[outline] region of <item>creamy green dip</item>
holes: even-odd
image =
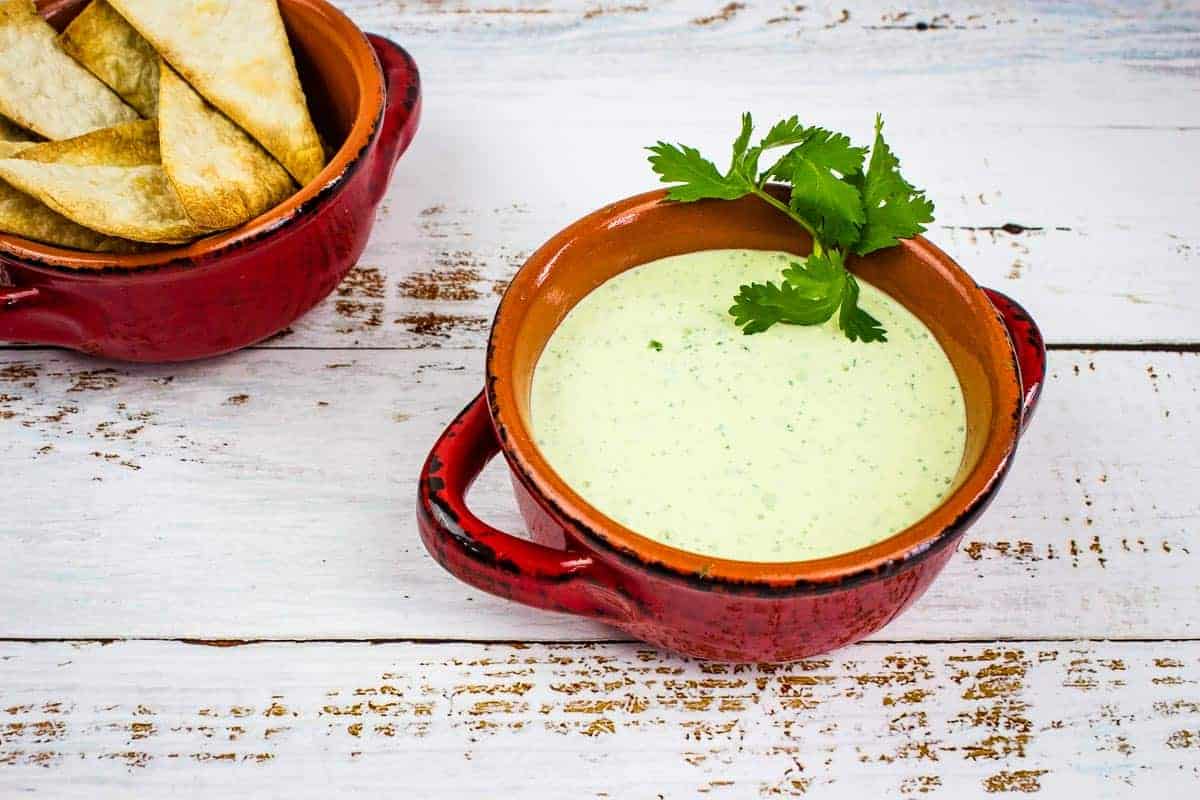
[[[850,343],[832,321],[822,326],[777,325],[762,334],[744,336],[727,312],[741,283],[776,280],[792,255],[773,251],[711,250],[667,258],[626,271],[598,287],[573,308],[554,333],[536,365],[530,402],[536,443],[557,473],[593,507],[641,535],[699,554],[749,561],[786,561],[818,558],[862,548],[905,528],[932,510],[951,489],[965,449],[965,411],[960,385],[946,354],[924,324],[895,300],[861,279],[861,305],[887,328],[887,343]]]

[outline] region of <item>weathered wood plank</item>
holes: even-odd
[[[27,792],[62,798],[150,796],[327,797],[330,785],[342,792],[411,797],[874,797],[987,797],[1009,793],[1122,798],[1147,790],[1192,797],[1200,786],[1200,643],[1091,643],[1049,642],[910,646],[860,645],[829,656],[780,667],[690,662],[630,645],[552,646],[269,644],[223,649],[160,642],[0,644],[0,794]]]
[[[557,228],[589,210],[596,201],[542,214],[517,205],[498,209],[456,208],[448,201],[399,211],[397,202],[357,268],[330,299],[294,325],[290,333],[262,346],[321,347],[482,348],[501,293],[526,256]],[[1200,302],[1189,288],[1200,261],[1200,239],[1168,233],[1144,234],[1114,227],[1104,231],[1041,229],[1010,233],[997,228],[941,227],[932,234],[981,284],[1004,290],[1027,306],[1052,344],[1177,343],[1200,340]],[[406,227],[405,214],[415,221],[396,241],[385,238]]]
[[[425,69],[427,102],[424,129],[397,173],[390,203],[363,263],[371,275],[366,292],[351,287],[298,325],[288,343],[421,347],[479,346],[501,287],[525,255],[561,226],[605,202],[654,186],[641,147],[664,136],[724,153],[736,115],[749,107],[763,118],[801,111],[827,124],[865,135],[875,110],[886,113],[890,134],[911,175],[931,189],[942,225],[931,234],[983,282],[1010,289],[1027,303],[1054,342],[1193,341],[1200,337],[1200,307],[1187,286],[1195,271],[1200,200],[1189,188],[1200,183],[1200,104],[1193,75],[1200,20],[1197,3],[1135,8],[1110,4],[958,3],[951,12],[931,3],[752,4],[723,13],[719,3],[469,2],[398,4],[389,0],[353,0],[342,4],[362,26],[388,33],[409,46]],[[1010,223],[1043,229],[1015,235],[993,230]]]
[[[212,362],[147,368],[108,366],[63,353],[0,353],[0,461],[8,466],[4,523],[0,529],[0,607],[21,611],[0,616],[0,637],[391,638],[546,639],[609,638],[614,632],[579,620],[529,610],[478,594],[449,577],[427,557],[417,537],[413,510],[417,470],[434,438],[481,385],[480,351],[259,351]],[[1001,494],[942,577],[920,604],[880,635],[887,639],[971,639],[1051,637],[1185,637],[1200,634],[1200,552],[1193,543],[1200,526],[1200,464],[1195,457],[1200,411],[1200,354],[1055,352],[1042,406]],[[522,530],[502,468],[493,465],[472,497],[482,515],[505,528]]]
[[[1014,293],[1043,322],[1050,342],[1183,342],[1200,340],[1200,300],[1190,286],[1197,269],[1200,168],[1200,84],[1194,81],[1200,10],[1196,2],[1158,6],[1098,3],[957,3],[949,13],[940,5],[879,3],[751,4],[722,16],[720,0],[665,3],[528,2],[512,3],[347,0],[341,5],[365,28],[390,34],[410,48],[422,66],[426,98],[423,128],[400,166],[359,272],[332,297],[268,346],[373,347],[480,347],[500,290],[524,257],[560,227],[603,203],[655,186],[641,147],[665,136],[724,154],[738,113],[751,108],[762,120],[794,112],[865,137],[875,112],[882,111],[908,174],[931,190],[940,223],[930,234],[982,282]],[[1012,234],[997,229],[1010,224],[1039,229]]]

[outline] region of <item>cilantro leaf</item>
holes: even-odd
[[[808,130],[802,142],[792,152],[797,153],[812,161],[846,176],[857,174],[861,172],[867,149],[853,146],[847,136],[818,127],[814,127]]]
[[[809,325],[822,323],[831,318],[842,302],[848,275],[837,251],[827,251],[821,255],[812,254],[802,263],[793,261],[783,274],[785,281],[779,285],[768,283],[743,285],[730,312],[745,334],[755,334],[766,330],[777,323]]]
[[[813,158],[804,152],[802,144],[782,158],[771,171],[772,176],[788,181],[792,187],[789,207],[801,217],[814,221],[820,239],[831,245],[847,247],[858,238],[859,228],[865,220],[862,197],[858,189],[835,174],[830,164]]]
[[[861,173],[866,150],[852,145],[848,137],[820,128],[810,128],[804,132],[801,142],[778,161],[767,174],[793,184],[789,207],[799,215],[814,222],[821,239],[832,245],[848,246],[858,238],[859,227],[865,220],[862,197],[858,187],[843,178]]]
[[[779,322],[803,325],[818,324],[830,318],[827,304],[804,296],[796,289],[785,282],[778,285],[772,282],[742,285],[729,312],[734,317],[735,325],[743,326],[743,334],[761,333]]]
[[[759,144],[760,150],[766,150],[771,148],[798,144],[803,141],[808,131],[799,121],[796,115],[775,124]]]
[[[760,187],[770,178],[770,169],[761,175],[757,175],[759,158],[762,153],[773,148],[798,144],[802,142],[807,134],[807,130],[799,121],[798,116],[792,116],[773,125],[766,135],[755,148],[751,148],[745,160],[745,174],[755,180]]]
[[[875,139],[868,168],[861,182],[864,203],[865,223],[862,227],[861,236],[854,249],[861,255],[897,244],[899,239],[908,238],[923,232],[926,224],[932,222],[934,208],[923,192],[916,189],[900,175],[898,160],[882,137],[883,119],[877,115],[875,126]]]
[[[702,199],[735,199],[752,191],[738,175],[722,176],[712,162],[704,159],[696,149],[683,145],[672,145],[661,141],[649,149],[652,154],[649,159],[653,169],[664,183],[680,183],[668,189],[668,198],[675,201],[690,202]]]
[[[858,305],[860,289],[853,275],[846,273],[846,280],[844,285],[839,316],[839,326],[852,342],[860,340],[866,343],[887,341],[886,332],[880,322]]]
[[[858,305],[860,290],[857,280],[845,268],[841,252],[827,249],[823,255],[810,255],[803,263],[792,262],[783,273],[784,281],[780,286],[770,282],[742,285],[730,313],[746,335],[760,333],[779,323],[807,325],[820,324],[838,314],[838,326],[851,341],[886,342],[886,333],[879,321]]]
[[[749,140],[753,130],[753,121],[749,112],[742,114],[742,126],[739,136],[735,141],[733,147],[733,153],[729,175],[737,175],[751,187],[751,192],[760,187],[762,182],[757,176],[759,159],[763,150],[762,144],[754,147],[749,147]]]
[[[733,145],[733,151],[730,170],[730,175],[741,171],[746,157],[750,137],[753,131],[753,123],[751,114],[747,112],[742,115],[740,132]]]
[[[812,254],[802,262],[791,262],[782,274],[788,284],[808,297],[824,299],[832,303],[830,317],[840,301],[846,274],[842,253],[836,250],[826,250],[820,255]]]

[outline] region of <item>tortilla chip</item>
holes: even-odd
[[[0,0],[0,113],[22,126],[50,139],[66,139],[137,118],[137,113],[101,82],[64,52],[57,44],[55,31],[36,13],[31,0]]]
[[[0,159],[11,158],[23,150],[33,146],[33,142],[13,142],[0,140]]]
[[[276,0],[180,0],[168,3],[157,0],[108,0],[202,96],[250,134],[288,170],[301,186],[314,178],[325,164],[322,145],[311,119]]]
[[[157,111],[159,70],[158,57],[151,44],[145,39],[105,0],[93,0],[70,24],[58,39],[62,48],[119,95],[145,118],[155,118]]]
[[[284,167],[244,132],[206,102],[165,63],[161,62],[161,91],[159,109],[159,122],[162,165],[189,218],[200,227],[216,230],[234,227],[268,210],[292,194],[296,187]]]
[[[160,164],[158,125],[155,120],[137,120],[120,125],[103,129],[72,139],[39,143],[22,151],[21,159],[50,163],[69,164],[79,166],[106,166],[127,167]]]
[[[16,189],[0,180],[0,232],[15,234],[28,239],[58,246],[98,252],[133,252],[145,248],[130,241],[104,235],[71,221],[51,209],[39,200]],[[0,140],[0,159],[10,158],[35,146],[35,142],[13,142]],[[41,148],[55,148],[65,143],[45,143]],[[150,122],[151,133],[156,135],[153,122]]]
[[[0,142],[20,142],[33,141],[34,135],[7,119],[0,115]]]
[[[132,124],[95,132],[68,142],[49,142],[26,148],[15,157],[0,160],[0,178],[39,200],[68,219],[109,236],[154,243],[183,243],[205,232],[188,219],[157,158],[154,121],[138,121]]]
[[[70,248],[98,252],[132,252],[142,248],[132,242],[104,235],[75,223],[52,210],[38,200],[0,181],[0,232],[12,234],[43,243]]]

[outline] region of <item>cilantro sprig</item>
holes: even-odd
[[[874,142],[870,150],[854,146],[847,136],[820,127],[803,125],[796,116],[775,123],[755,146],[750,146],[754,128],[750,113],[745,113],[733,146],[730,167],[724,174],[695,148],[661,142],[649,148],[651,166],[664,183],[672,183],[667,196],[672,201],[691,202],[703,199],[735,199],[753,194],[791,218],[813,237],[812,254],[784,269],[781,282],[743,284],[729,311],[745,334],[761,333],[776,324],[820,325],[837,315],[837,325],[851,341],[886,341],[886,331],[879,322],[857,304],[861,287],[845,266],[848,255],[862,255],[898,244],[899,240],[920,234],[933,219],[933,203],[900,175],[899,161],[884,140],[882,117],[876,116]],[[790,185],[790,197],[786,204],[766,190],[771,180]],[[768,151],[789,148],[769,166],[760,169],[760,161]]]

